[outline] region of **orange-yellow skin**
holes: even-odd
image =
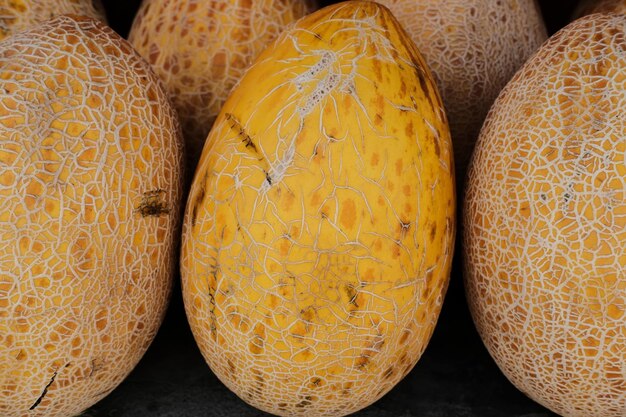
[[[285,27],[314,9],[312,0],[144,0],[130,31],[129,40],[141,55],[145,57],[162,80],[180,117],[186,142],[189,165],[195,167],[210,128],[233,87],[258,55]]]
[[[508,378],[525,394],[564,417],[624,417],[626,413],[626,215],[626,57],[626,15],[595,14],[576,21],[551,38],[516,75],[496,101],[481,133],[469,172],[465,208],[464,256],[466,261],[466,284],[468,299],[476,325],[489,351]]]
[[[67,14],[74,14],[94,18],[106,23],[106,16],[100,0],[0,0],[0,40],[1,40],[19,31],[30,28],[56,16]]]
[[[576,10],[573,15],[575,20],[576,19],[586,15],[594,13],[626,13],[626,0],[581,0]]]
[[[282,34],[254,63],[226,103],[209,136],[192,185],[185,214],[181,265],[184,300],[189,321],[200,349],[215,374],[242,399],[259,408],[278,415],[339,416],[354,412],[380,398],[411,370],[425,348],[436,323],[448,282],[455,228],[455,204],[452,150],[444,110],[434,83],[421,56],[389,11],[375,2],[338,3],[306,17]]]
[[[0,415],[4,417],[74,416],[111,392],[134,367],[150,343],[164,315],[173,277],[181,192],[182,140],[175,114],[150,67],[127,43],[109,28],[92,19],[62,16],[0,42],[0,253]]]
[[[389,8],[404,27],[424,57],[435,78],[442,95],[449,120],[453,143],[457,180],[461,186],[464,182],[466,168],[480,129],[490,107],[500,91],[517,70],[548,36],[538,6],[533,0],[376,0]]]

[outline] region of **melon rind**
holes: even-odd
[[[111,392],[135,366],[151,342],[163,318],[173,282],[181,198],[182,140],[178,121],[159,82],[147,63],[113,30],[90,18],[63,15],[35,28],[17,34],[0,43],[0,247],[0,415],[7,417],[65,416],[76,415]]]
[[[575,21],[552,37],[524,66],[502,92],[490,112],[479,139],[469,171],[464,216],[464,249],[467,297],[475,323],[489,352],[512,383],[534,400],[565,417],[623,417],[626,413],[626,242],[626,84],[626,15],[596,14]]]
[[[227,387],[253,406],[278,415],[339,416],[355,412],[380,398],[411,370],[426,347],[436,323],[448,282],[455,230],[454,166],[447,121],[436,86],[420,54],[388,10],[374,2],[353,1],[330,6],[300,20],[263,51],[226,102],[208,138],[190,192],[184,220],[181,268],[185,307],[194,336],[211,369]]]

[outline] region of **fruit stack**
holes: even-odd
[[[184,353],[192,343],[208,364],[201,372],[213,375],[249,407],[280,416],[341,416],[361,412],[391,391],[414,369],[436,331],[479,335],[494,363],[514,387],[550,411],[564,417],[626,417],[626,0],[583,0],[562,8],[529,0],[400,0],[315,2],[311,0],[146,0],[125,4],[85,0],[0,0],[0,417],[128,416],[141,413],[99,408],[98,402],[116,390],[141,360],[161,326],[172,298],[169,317],[194,336],[166,342]],[[472,407],[470,400],[463,409],[439,405],[447,416],[520,416],[512,410]],[[462,342],[444,349],[449,360],[469,355]],[[181,403],[156,416],[191,415]],[[395,409],[391,415],[439,415],[420,411]],[[214,405],[210,415],[240,415]],[[185,312],[175,315],[179,297]],[[434,377],[427,384],[446,386]]]

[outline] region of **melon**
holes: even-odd
[[[510,381],[531,398],[564,417],[624,417],[626,413],[626,165],[626,54],[626,15],[595,14],[575,21],[552,37],[520,70],[495,102],[481,133],[469,171],[464,216],[464,250],[467,296],[475,323],[488,350]]]
[[[217,378],[249,404],[277,415],[340,416],[355,412],[380,398],[411,370],[426,347],[438,317],[449,277],[455,231],[455,197],[452,149],[445,114],[436,86],[418,50],[388,10],[373,2],[353,1],[329,6],[298,21],[265,50],[246,73],[225,104],[210,133],[194,177],[184,217],[181,263],[183,294],[188,320],[201,351]]]
[[[613,12],[618,13],[626,13],[626,0],[581,0],[574,13],[574,18],[578,18],[585,15],[595,13],[609,13]]]
[[[67,14],[76,14],[94,18],[106,23],[105,13],[100,0],[0,0],[0,40],[15,33],[37,25],[55,16]]]
[[[231,90],[257,55],[288,25],[313,10],[313,0],[219,0],[215,1],[193,0],[144,0],[133,23],[128,39],[139,53],[146,58],[163,81],[180,118],[188,151],[189,166],[193,168],[199,158],[204,142],[213,123]]]
[[[376,0],[391,10],[404,27],[423,55],[435,78],[442,95],[448,116],[453,143],[457,179],[462,185],[468,161],[484,119],[491,105],[500,91],[519,68],[547,37],[545,26],[535,0]]]
[[[135,366],[155,335],[165,311],[171,289],[175,263],[181,194],[182,140],[179,125],[165,93],[147,63],[114,31],[91,18],[63,15],[27,31],[20,32],[0,43],[0,250],[0,415],[5,417],[74,416],[111,392]]]

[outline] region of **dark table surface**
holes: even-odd
[[[475,330],[464,300],[461,283],[454,276],[438,325],[426,351],[414,369],[389,393],[376,403],[353,415],[359,417],[554,417],[557,416],[529,399],[508,382],[488,354]],[[178,417],[269,416],[246,404],[224,386],[212,373],[200,354],[185,319],[179,287],[177,287],[163,326],[143,359],[127,379],[107,397],[84,413],[84,417]]]

